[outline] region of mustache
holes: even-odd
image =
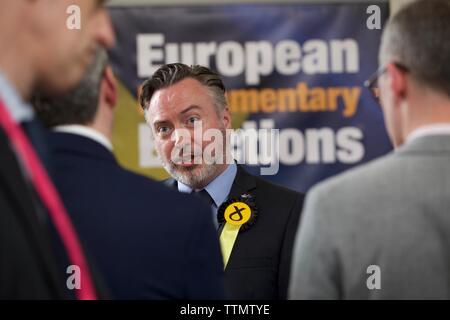
[[[194,159],[198,158],[203,157],[203,151],[201,146],[199,145],[188,143],[189,144],[177,145],[172,149],[170,160],[175,164],[185,162],[190,162],[194,157]]]

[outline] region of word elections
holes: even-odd
[[[335,129],[328,127],[300,129],[292,128],[275,129],[275,123],[273,119],[262,119],[258,121],[245,121],[240,129],[233,130],[227,133],[226,139],[214,136],[221,133],[216,131],[212,136],[206,129],[203,134],[199,132],[199,138],[195,139],[196,132],[194,132],[194,140],[211,141],[213,136],[218,145],[210,143],[203,153],[209,150],[211,154],[210,158],[215,160],[216,156],[220,155],[219,151],[223,149],[222,140],[226,145],[231,151],[232,159],[225,159],[229,161],[236,160],[239,164],[254,165],[270,165],[273,170],[265,172],[261,171],[263,175],[275,174],[278,170],[278,164],[289,166],[304,164],[312,165],[319,164],[332,164],[336,163],[349,164],[356,164],[364,158],[365,148],[363,143],[364,135],[361,129],[356,127],[344,127]],[[151,128],[142,122],[139,126],[139,166],[144,167],[160,167],[161,163],[155,148]],[[194,154],[196,148],[194,144]],[[182,140],[190,141],[184,138]]]
[[[327,41],[319,39],[310,39],[301,44],[294,40],[284,39],[274,44],[268,41],[249,41],[242,43],[235,41],[211,42],[198,42],[166,43],[164,34],[160,33],[153,34],[138,34],[136,39],[137,43],[137,72],[139,77],[144,78],[151,76],[162,64],[180,62],[190,65],[197,64],[210,67],[212,59],[218,72],[223,76],[232,77],[244,75],[247,86],[260,84],[262,76],[268,76],[275,71],[282,75],[295,75],[301,72],[308,75],[323,74],[359,73],[359,49],[357,41],[351,38],[343,39],[335,39]]]
[[[337,112],[341,102],[342,105],[342,115],[347,118],[354,116],[357,110],[361,93],[361,88],[357,87],[331,87],[327,88],[319,87],[310,87],[304,82],[299,82],[295,88],[265,88],[261,89],[253,88],[230,90],[227,94],[227,99],[231,113],[250,113],[299,112]]]

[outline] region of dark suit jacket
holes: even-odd
[[[64,284],[53,253],[54,251],[46,227],[45,216],[39,217],[30,188],[24,179],[21,170],[4,132],[0,128],[0,299],[52,299],[65,298]]]
[[[79,232],[92,257],[96,259],[97,269],[102,273],[114,299],[220,299],[224,297],[223,278],[223,267],[220,254],[220,250],[209,209],[197,200],[170,190],[147,178],[121,168],[110,151],[100,144],[88,138],[74,134],[53,132],[48,135],[56,184]]]
[[[287,293],[293,244],[303,203],[304,195],[294,191],[274,184],[246,172],[243,167],[238,165],[237,173],[228,198],[229,199],[248,193],[254,197],[258,211],[257,223],[248,230],[240,232],[232,251],[225,273],[225,284],[229,298],[234,299],[286,299]],[[176,186],[175,179],[166,180],[166,185]]]

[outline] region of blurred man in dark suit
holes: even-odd
[[[291,190],[275,185],[248,173],[239,165],[235,163],[230,154],[230,146],[226,143],[228,131],[231,127],[231,116],[227,106],[224,84],[218,75],[206,67],[198,66],[189,66],[179,63],[163,65],[152,77],[144,82],[140,101],[151,129],[157,150],[165,168],[173,178],[166,183],[183,193],[195,193],[204,198],[210,205],[214,213],[213,219],[219,228],[221,246],[225,265],[225,285],[230,298],[235,299],[282,299],[286,298],[293,239],[302,207],[303,195]],[[202,138],[210,133],[215,138],[208,141]],[[195,138],[195,131],[201,127],[199,135],[201,141]],[[208,149],[216,149],[209,158]],[[217,147],[211,148],[214,142]]]
[[[49,138],[55,181],[75,224],[97,264],[98,269],[110,289],[113,299],[224,299],[223,270],[219,246],[208,207],[199,200],[178,193],[165,187],[158,183],[124,169],[118,164],[112,153],[111,139],[116,101],[116,83],[104,51],[99,51],[92,65],[78,87],[70,93],[55,99],[38,98],[35,106],[39,116],[47,126],[53,128]]]
[[[68,264],[78,265],[81,272],[81,289],[74,291],[79,299],[94,299],[97,295],[90,268],[87,263],[85,253],[45,168],[46,163],[45,142],[42,138],[42,133],[31,108],[26,102],[34,90],[38,89],[51,95],[67,91],[79,81],[97,46],[111,47],[114,41],[114,33],[102,1],[84,0],[32,0],[0,1],[0,214],[0,299],[44,299],[68,297],[66,283]],[[73,30],[68,28],[68,21],[71,17],[67,12],[70,5],[84,13],[81,28]],[[62,257],[55,255],[55,247],[61,248]],[[50,232],[56,236],[50,241]]]

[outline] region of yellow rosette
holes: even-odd
[[[252,196],[246,194],[237,199],[231,199],[221,205],[218,212],[218,220],[220,224],[224,224],[220,237],[220,244],[223,258],[224,268],[227,266],[233,248],[240,231],[244,231],[249,229],[254,224],[256,220],[257,211]]]

